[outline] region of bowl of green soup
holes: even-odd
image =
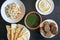
[[[24,20],[25,25],[30,29],[33,30],[38,29],[41,22],[42,22],[42,18],[40,14],[38,12],[32,11],[33,12],[29,12],[26,16]]]

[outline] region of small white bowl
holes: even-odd
[[[1,8],[1,15],[4,20],[9,23],[17,23],[18,22],[24,17],[25,13],[25,7],[23,3],[19,0],[6,0],[3,4]],[[9,4],[11,3],[15,3],[22,7],[22,12],[23,10],[22,14],[24,14],[17,20],[13,20],[7,17],[5,10],[5,7]]]
[[[54,9],[54,4],[53,0],[48,0],[51,5],[51,7],[48,12],[43,12],[39,9],[38,5],[41,0],[37,0],[35,5],[36,9],[39,13],[43,15],[47,15],[51,14]]]
[[[40,27],[42,27],[43,23],[46,21],[55,23],[56,25],[57,30],[58,30],[58,26],[56,22],[55,21],[51,19],[48,19],[44,21],[40,24]],[[51,38],[55,36],[55,35],[52,34],[50,37],[45,36],[40,30],[41,35],[46,38]]]

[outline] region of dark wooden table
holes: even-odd
[[[32,30],[30,30],[30,33],[31,33],[31,37],[30,37],[30,40],[60,40],[60,0],[53,0],[54,1],[55,7],[54,11],[50,15],[44,16],[42,15],[42,17],[44,21],[45,19],[52,19],[55,20],[57,23],[58,24],[59,32],[58,35],[56,35],[56,36],[50,39],[47,39],[41,36],[40,32],[39,32],[39,29],[33,31]],[[8,23],[3,20],[3,18],[1,17],[1,14],[0,14],[0,40],[7,40],[7,31],[6,31],[6,27],[5,27],[7,24],[10,25],[10,23]],[[36,9],[35,9],[35,2],[36,2],[36,0],[21,0],[24,4],[26,8],[26,14],[25,15],[29,12],[31,11],[36,11]],[[0,0],[0,10],[3,3],[5,0]],[[24,22],[23,22],[24,18],[20,22],[17,22],[24,25]],[[1,13],[1,12],[0,12]]]

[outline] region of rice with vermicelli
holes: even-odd
[[[22,14],[22,10],[20,6],[18,4],[12,3],[10,4],[9,4],[5,7],[5,11],[8,17],[12,19],[16,19],[20,18],[21,14]]]

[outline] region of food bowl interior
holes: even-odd
[[[8,0],[4,2],[1,8],[1,14],[3,18],[6,22],[13,23],[17,23],[18,22],[24,17],[25,13],[25,7],[23,3],[21,1],[17,0]],[[19,5],[20,6],[21,6],[23,12],[22,13],[21,17],[18,18],[20,19],[14,20],[13,20],[7,17],[5,10],[5,7],[9,4],[11,3],[15,3]]]
[[[44,12],[40,10],[38,6],[40,5],[38,5],[41,0],[37,0],[35,5],[36,9],[40,14],[44,15],[48,15],[52,13],[54,9],[54,5],[53,0],[48,0],[51,5],[51,8],[47,11],[49,12]]]
[[[58,31],[58,26],[56,22],[55,21],[51,19],[48,19],[44,21],[39,25],[41,26],[39,27],[43,27],[41,25],[43,25],[43,23],[47,21],[48,22],[52,22],[56,24],[55,27],[56,25],[56,27]],[[51,38],[55,36],[55,35],[52,34],[50,37],[45,36],[42,32],[40,32],[43,37],[47,38]]]
[[[42,18],[40,14],[38,12],[32,11],[33,12],[29,12],[26,16],[24,21],[26,26],[30,29],[33,30],[38,29],[41,22],[42,22]],[[37,15],[40,21],[39,20],[39,24],[34,27],[29,26],[26,21],[28,16],[31,14],[33,14]],[[37,20],[38,20],[38,19],[37,18]]]

